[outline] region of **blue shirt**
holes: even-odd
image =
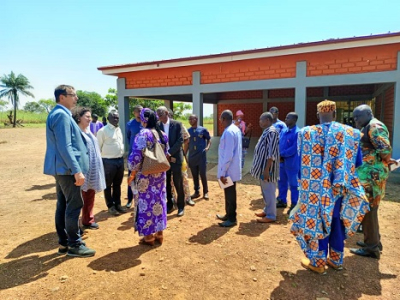
[[[241,180],[242,166],[241,168],[242,148],[242,134],[239,128],[235,125],[231,123],[224,131],[221,137],[219,145],[218,154],[218,179],[223,176],[224,177],[231,177],[232,181],[235,182]]]
[[[277,130],[279,134],[283,129],[287,128],[286,124],[282,121],[278,119],[277,120],[274,124],[271,125],[274,126]]]
[[[190,135],[189,146],[189,166],[194,166],[198,165],[202,163],[206,163],[206,153],[205,149],[208,143],[211,138],[209,133],[207,129],[199,125],[196,129],[192,127],[188,129]]]
[[[297,171],[299,170],[300,163],[299,162],[299,157],[297,149],[297,144],[298,132],[301,130],[297,127],[299,126],[295,126],[291,128],[285,128],[281,131],[280,136],[280,141],[279,145],[280,151],[280,156],[284,159],[283,166],[285,169],[289,169]]]
[[[135,119],[133,119],[129,121],[126,126],[126,136],[129,142],[129,152],[131,152],[132,147],[135,137],[140,131],[143,127],[142,128],[141,122],[139,122]]]

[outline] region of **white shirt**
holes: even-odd
[[[168,138],[169,136],[169,131],[170,123],[170,119],[168,118],[167,122],[165,124],[163,123],[164,131],[166,134]]]
[[[235,125],[231,123],[224,131],[221,137],[218,152],[218,180],[221,176],[225,177],[230,176],[233,182],[241,180],[242,166],[241,168],[242,148],[242,133],[239,128]]]
[[[120,127],[116,127],[109,123],[97,132],[97,138],[99,145],[101,153],[102,158],[108,158],[110,159],[123,157],[124,149],[123,138],[122,133]]]

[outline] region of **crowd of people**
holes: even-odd
[[[189,116],[190,129],[173,119],[173,112],[163,105],[155,111],[138,105],[133,108],[133,118],[126,125],[126,138],[129,143],[128,163],[128,201],[126,205],[121,204],[121,187],[124,176],[124,143],[117,110],[111,110],[108,115],[108,124],[102,124],[89,108],[76,107],[78,98],[73,86],[61,85],[55,89],[56,105],[47,118],[46,135],[47,145],[44,168],[44,173],[55,177],[57,194],[56,229],[59,239],[59,253],[71,256],[84,257],[95,255],[95,250],[88,248],[82,240],[82,229],[79,224],[79,217],[82,212],[81,223],[83,229],[98,229],[99,225],[94,221],[93,207],[96,193],[103,191],[109,215],[117,216],[134,207],[134,228],[141,238],[139,243],[152,246],[165,240],[163,233],[167,225],[167,215],[177,209],[177,217],[185,215],[185,205],[195,206],[194,199],[202,197],[209,201],[207,177],[207,153],[211,145],[211,136],[207,129],[198,124],[198,117],[193,114]],[[324,273],[328,266],[336,270],[343,269],[344,241],[362,227],[365,239],[356,243],[361,247],[350,251],[355,254],[380,259],[382,248],[379,231],[378,214],[379,203],[384,196],[389,164],[397,163],[392,158],[388,131],[385,125],[374,117],[369,105],[360,105],[353,112],[355,128],[336,122],[336,103],[325,99],[317,105],[317,113],[320,124],[300,128],[296,125],[298,116],[295,112],[288,113],[284,122],[279,119],[279,111],[276,106],[260,115],[259,124],[263,131],[255,146],[250,174],[259,181],[264,202],[263,210],[255,213],[258,223],[274,223],[277,217],[277,209],[290,207],[287,212],[292,223],[291,230],[306,257],[300,262],[303,267],[318,273]],[[224,129],[218,147],[218,169],[217,176],[225,195],[225,213],[216,215],[221,227],[231,227],[237,225],[237,182],[241,180],[246,154],[250,144],[252,125],[244,123],[244,113],[240,110],[236,112],[236,119],[229,109],[221,113],[219,120]],[[170,165],[168,171],[150,172],[144,171],[145,152],[160,147]],[[190,195],[189,167],[193,179],[194,193]]]

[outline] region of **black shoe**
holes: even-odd
[[[225,214],[224,216],[217,214],[216,216],[219,220],[223,221],[227,221],[228,219],[228,218]]]
[[[167,209],[167,214],[168,214],[172,213],[175,209],[175,207],[171,207],[173,208]]]
[[[184,215],[184,208],[182,209],[178,209],[178,213],[177,216],[180,217]]]
[[[192,196],[191,194],[191,198],[194,199],[199,198],[200,197],[200,193],[199,192],[195,192]]]
[[[357,241],[356,244],[361,247],[363,248],[367,247],[365,243],[362,241]],[[382,251],[383,251],[383,247],[381,243],[379,243],[378,246],[379,250]]]
[[[195,206],[195,202],[191,199],[188,199],[186,202],[187,204],[191,206]]]
[[[60,245],[58,249],[58,254],[65,254],[67,253],[69,248],[67,247],[69,246],[64,246]]]
[[[219,226],[224,227],[232,227],[238,224],[237,223],[236,221],[234,222],[227,220],[221,223],[219,223]]]
[[[351,254],[352,253],[360,256],[371,257],[376,259],[380,259],[380,252],[378,251],[369,251],[364,248],[361,248],[357,249],[354,248],[350,249]]]
[[[84,225],[82,226],[86,229],[96,230],[99,229],[99,225],[96,223],[94,222],[88,225]]]
[[[126,203],[126,208],[128,209],[132,207],[132,201],[128,201],[127,205]]]
[[[85,246],[86,245],[81,244],[77,247],[71,247],[68,249],[67,256],[76,257],[90,257],[95,255],[96,251]]]
[[[109,214],[114,216],[118,216],[121,214],[116,210],[117,209],[113,206],[109,208],[108,211]]]
[[[119,213],[126,213],[127,212],[127,208],[120,205],[118,205],[117,204],[116,209]]]
[[[204,193],[203,199],[204,198],[205,200],[209,200],[209,196],[208,193]]]
[[[287,203],[285,203],[281,200],[277,198],[276,203],[276,208],[285,208],[287,207]]]
[[[288,211],[287,212],[287,213],[289,216],[291,212],[295,206],[296,205],[291,205]]]
[[[362,225],[360,223],[359,227],[358,227],[356,232],[359,233],[363,233]]]

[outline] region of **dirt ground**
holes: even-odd
[[[131,211],[118,217],[110,217],[106,212],[106,207],[102,193],[96,196],[95,217],[100,226],[99,230],[87,232],[86,244],[98,251],[92,258],[73,258],[57,255],[57,238],[54,225],[54,215],[56,200],[54,178],[42,174],[45,145],[45,129],[0,129],[0,298],[3,299],[225,299],[400,299],[400,220],[400,176],[392,175],[387,188],[387,195],[380,208],[380,225],[384,250],[380,260],[355,256],[348,251],[363,236],[358,234],[346,242],[345,270],[340,272],[331,270],[324,276],[312,273],[299,266],[303,255],[293,236],[289,232],[290,224],[287,220],[286,210],[278,210],[278,222],[272,225],[255,223],[254,213],[263,207],[259,186],[247,175],[238,186],[238,226],[229,229],[219,228],[215,213],[223,213],[224,203],[223,193],[215,181],[210,181],[210,201],[198,200],[195,207],[187,207],[184,218],[176,218],[176,212],[168,217],[168,225],[163,246],[153,247],[138,244],[138,234],[133,232]],[[126,195],[126,187],[124,183],[122,194]]]

